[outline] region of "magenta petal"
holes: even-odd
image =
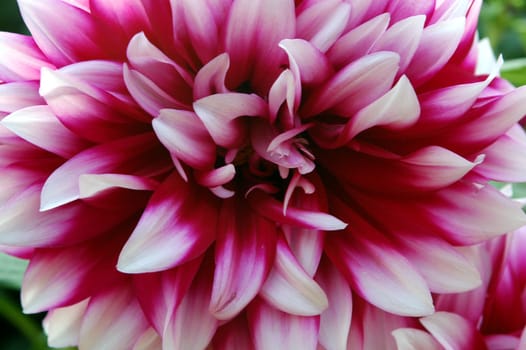
[[[275,309],[262,301],[257,300],[249,306],[248,313],[249,325],[255,347],[256,350],[279,349],[292,349],[313,350],[317,349],[319,326],[319,317],[306,317],[291,315]]]
[[[377,52],[354,61],[334,75],[329,81],[317,89],[315,93],[306,101],[301,110],[302,114],[306,117],[314,116],[328,109],[335,109],[338,114],[348,117],[388,91],[391,87],[398,69],[400,58],[398,54],[391,52]]]
[[[284,54],[277,44],[283,39],[293,37],[295,28],[295,11],[294,0],[238,0],[233,2],[227,24],[225,41],[226,51],[230,55],[232,71],[228,74],[234,88],[241,83],[250,79],[256,90],[266,91],[280,72],[280,65]]]
[[[213,340],[213,349],[218,350],[240,350],[253,349],[254,347],[248,327],[248,322],[244,313],[235,319],[220,327],[216,333]]]
[[[38,45],[55,66],[62,66],[79,61],[97,58],[102,58],[106,57],[102,48],[103,46],[98,43],[98,33],[90,14],[86,11],[70,4],[66,1],[60,0],[51,0],[45,3],[39,1],[27,0],[20,0],[19,3],[20,10],[25,23],[28,27]],[[75,31],[70,29],[75,27]]]
[[[232,148],[240,146],[245,139],[247,133],[245,125],[237,118],[245,116],[266,116],[267,112],[267,105],[265,101],[255,94],[231,93],[210,95],[194,102],[193,106],[196,113],[203,123],[217,145],[228,148]]]
[[[6,127],[13,132],[22,138],[35,145],[65,158],[70,158],[88,146],[88,143],[80,138],[64,126],[46,105],[38,105],[21,109],[9,115],[1,121],[2,125]]]
[[[504,182],[526,182],[526,162],[522,161],[526,158],[526,135],[524,131],[520,126],[516,125],[505,134],[500,137],[492,144],[480,152],[484,155],[484,161],[475,168],[475,172],[493,180]]]
[[[162,109],[158,117],[152,121],[153,128],[159,140],[170,152],[174,156],[194,168],[199,169],[209,169],[213,167],[216,156],[216,147],[202,122],[195,113],[189,111],[170,109]]]
[[[316,279],[327,295],[329,303],[329,307],[321,314],[319,342],[323,346],[328,350],[332,350],[345,349],[348,341],[349,333],[351,324],[353,305],[351,289],[348,283],[336,268],[330,261],[324,261],[316,276]]]
[[[80,198],[79,187],[79,177],[84,174],[120,173],[146,176],[153,175],[165,168],[167,158],[160,156],[154,156],[155,153],[159,154],[159,147],[150,133],[123,139],[89,148],[70,159],[52,173],[45,182],[41,196],[41,210],[48,210],[73,201]]]
[[[425,317],[419,320],[422,324],[444,348],[449,349],[483,350],[487,348],[483,339],[476,328],[474,324],[472,324],[460,315],[446,312],[438,312],[433,315]]]
[[[31,80],[38,80],[40,76],[40,71],[42,67],[54,68],[52,64],[48,62],[46,57],[42,53],[31,37],[24,35],[2,32],[0,34],[0,52],[3,52],[0,56],[0,80],[5,82]]]
[[[104,292],[95,295],[91,297],[82,322],[79,343],[79,348],[92,349],[101,349],[105,348],[112,349],[129,349],[138,339],[149,326],[132,291],[131,286],[124,285],[111,288],[107,288]]]
[[[276,234],[274,224],[266,219],[246,210],[245,203],[232,199],[224,201],[220,213],[218,225],[218,235],[216,241],[214,280],[210,305],[210,312],[218,319],[231,319],[237,314],[256,296],[267,277],[274,257]]]
[[[160,271],[176,266],[195,258],[202,254],[215,239],[216,231],[217,210],[215,200],[208,193],[192,184],[184,182],[177,173],[172,173],[157,189],[152,196],[138,224],[123,248],[120,255],[117,268],[121,271],[129,273],[138,273]],[[194,215],[198,212],[199,216]]]
[[[276,255],[273,268],[261,289],[260,295],[268,304],[277,309],[292,315],[309,316],[313,316],[321,314],[328,306],[328,302],[326,294],[316,281],[309,276],[298,262],[283,237],[279,237],[276,249]]]

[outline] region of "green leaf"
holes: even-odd
[[[526,58],[520,58],[511,60],[506,60],[501,70],[502,77],[510,81],[513,85],[518,86],[526,85]]]
[[[28,261],[10,256],[4,253],[0,253],[0,285],[6,287],[16,289],[20,289],[24,273],[28,265]]]

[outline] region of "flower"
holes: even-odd
[[[0,84],[2,190],[1,195],[0,244],[31,260],[21,289],[24,312],[50,311],[44,323],[51,346],[79,345],[81,349],[251,349],[342,349],[353,336],[353,299],[394,318],[432,315],[435,309],[432,293],[458,293],[476,288],[481,282],[480,273],[459,247],[474,245],[518,228],[526,223],[521,207],[494,188],[488,181],[525,181],[525,135],[517,123],[526,113],[526,88],[514,88],[498,76],[499,60],[485,73],[486,60],[479,60],[475,30],[481,1],[444,1],[246,0],[114,1],[90,0],[19,0],[21,13],[33,37],[1,33]]]

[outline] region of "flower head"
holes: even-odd
[[[0,245],[28,248],[19,251],[31,261],[23,284],[22,301],[26,312],[50,311],[45,323],[52,345],[80,344],[80,348],[195,349],[252,349],[342,349],[349,339],[353,294],[373,306],[399,316],[427,316],[434,312],[432,293],[465,292],[481,284],[478,269],[457,247],[474,245],[525,225],[526,218],[519,206],[491,186],[488,181],[524,181],[525,135],[517,123],[525,115],[526,88],[516,89],[498,77],[499,61],[482,74],[475,32],[481,1],[452,1],[240,0],[120,1],[84,0],[19,0],[20,10],[33,37],[1,33],[0,84],[2,190],[1,195]]]

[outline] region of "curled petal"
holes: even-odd
[[[172,173],[157,189],[152,196],[137,225],[121,252],[117,267],[120,271],[128,273],[137,273],[161,271],[181,264],[197,257],[202,254],[215,239],[216,231],[217,210],[215,200],[191,183],[184,182],[177,173]],[[203,216],[207,220],[202,220]],[[197,211],[200,215],[196,216]]]
[[[316,350],[318,341],[317,337],[319,330],[319,317],[315,316],[305,317],[288,314],[278,310],[266,304],[263,301],[257,300],[249,306],[248,315],[249,325],[255,347],[256,350],[277,349],[295,349]]]
[[[237,314],[256,296],[267,277],[274,257],[276,234],[274,224],[265,218],[246,210],[245,203],[235,199],[223,201],[218,224],[218,233],[216,244],[214,280],[210,305],[210,311],[216,318],[223,319],[233,318]]]
[[[323,290],[305,271],[298,262],[283,237],[279,237],[277,245],[274,266],[261,289],[260,295],[268,304],[280,310],[293,315],[308,316],[313,316],[321,314],[328,306],[328,302],[327,297]]]
[[[317,48],[307,41],[300,39],[284,39],[278,45],[287,52],[289,58],[290,66],[295,66],[302,82],[306,84],[316,84],[325,80],[330,74],[332,69],[325,55]]]
[[[223,53],[208,62],[199,70],[194,79],[193,95],[194,101],[207,96],[218,93],[224,93],[228,91],[225,85],[225,80],[227,72],[230,66],[230,60],[228,54]]]

